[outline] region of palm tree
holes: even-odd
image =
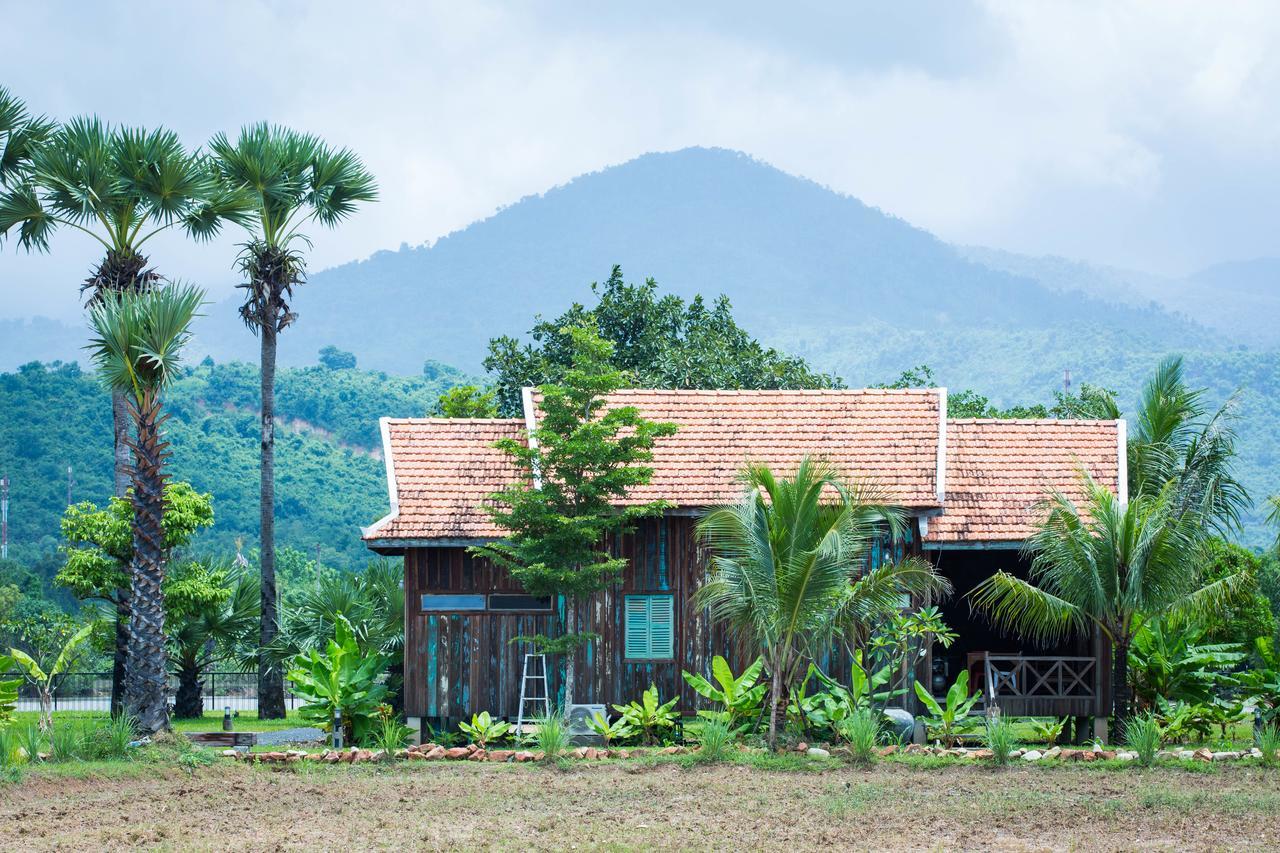
[[[193,239],[206,240],[217,234],[224,220],[238,221],[245,212],[245,199],[222,188],[209,170],[207,158],[187,152],[173,131],[113,128],[95,118],[77,118],[53,132],[50,123],[35,119],[27,122],[26,143],[15,147],[12,135],[8,147],[17,151],[0,199],[0,236],[18,227],[18,244],[28,251],[48,251],[51,235],[59,226],[88,234],[103,247],[104,256],[82,287],[92,306],[108,294],[144,291],[161,280],[140,250],[157,234],[180,225]],[[124,498],[130,482],[129,412],[126,393],[115,391],[112,395],[115,496]],[[122,591],[117,620],[112,699],[113,714],[121,709],[130,616],[127,595]]]
[[[143,733],[168,729],[164,607],[165,548],[163,524],[165,468],[170,452],[160,429],[167,417],[163,410],[162,394],[180,365],[181,352],[191,337],[190,327],[203,300],[203,291],[188,285],[173,285],[140,291],[106,292],[90,306],[90,324],[95,336],[87,347],[108,388],[124,393],[136,432],[128,442],[133,454],[130,497],[134,510],[132,526],[133,549],[130,598],[132,604],[124,693],[125,709]]]
[[[56,127],[55,123],[42,116],[34,117],[29,113],[24,103],[5,88],[0,85],[0,188],[22,181],[29,167],[32,151],[46,140]]]
[[[1170,357],[1161,362],[1152,378],[1145,384],[1128,444],[1129,492],[1132,496],[1160,494],[1172,483],[1171,508],[1175,513],[1197,515],[1205,525],[1224,533],[1239,526],[1241,515],[1251,505],[1245,488],[1235,479],[1231,469],[1235,458],[1234,397],[1210,414],[1204,403],[1204,390],[1187,387],[1181,357]]]
[[[860,617],[898,605],[902,594],[940,591],[946,584],[920,561],[880,567],[859,579],[871,545],[886,529],[899,532],[903,519],[902,510],[885,505],[882,495],[873,487],[845,485],[831,464],[805,458],[791,479],[778,479],[766,466],[750,466],[740,474],[747,489],[739,503],[712,510],[697,523],[697,536],[711,553],[709,580],[695,593],[696,604],[709,608],[712,618],[729,622],[733,629],[759,644],[771,682],[770,745],[776,745],[778,708],[784,707],[803,665],[826,650],[838,632]]]
[[[200,718],[203,713],[203,678],[208,668],[222,661],[238,658],[244,649],[256,645],[259,600],[258,579],[256,573],[200,561],[182,566],[166,594],[169,637],[178,683],[174,699],[175,718]]]
[[[244,322],[261,340],[261,443],[260,494],[261,646],[270,647],[278,631],[274,535],[274,382],[278,334],[298,318],[289,305],[295,287],[305,282],[305,261],[295,242],[310,243],[299,229],[312,220],[330,228],[353,213],[359,203],[376,200],[376,184],[353,151],[332,149],[314,136],[263,123],[244,128],[234,145],[221,133],[210,142],[224,190],[228,193],[251,198],[254,215],[243,223],[251,235],[240,256],[239,266],[247,279],[245,300],[239,311]],[[263,659],[259,666],[258,706],[260,718],[282,718],[285,714],[282,671]]]
[[[1086,497],[1082,507],[1060,492],[1049,498],[1047,520],[1026,542],[1024,552],[1033,558],[1028,581],[1001,571],[981,583],[969,594],[974,605],[987,612],[998,625],[1043,642],[1055,642],[1073,634],[1085,634],[1094,626],[1111,642],[1112,713],[1121,732],[1132,711],[1132,697],[1128,675],[1129,648],[1144,619],[1166,615],[1199,620],[1215,614],[1249,588],[1254,579],[1244,572],[1203,585],[1197,557],[1208,534],[1200,516],[1184,512],[1177,482],[1171,481],[1155,493],[1140,492],[1126,504],[1108,488],[1082,473]]]
[[[1266,519],[1268,523],[1278,528],[1277,537],[1276,541],[1273,546],[1277,551],[1280,551],[1280,494],[1270,496],[1265,500],[1268,508],[1268,514]]]

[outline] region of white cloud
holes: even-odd
[[[88,7],[74,3],[15,6],[5,22],[22,37],[7,44],[1,77],[35,107],[63,116],[92,111],[118,121],[172,124],[192,143],[261,117],[302,127],[358,150],[381,180],[383,198],[333,234],[315,233],[314,268],[438,237],[521,197],[644,152],[698,144],[734,147],[858,197],[951,239],[1171,270],[1227,257],[1273,252],[1274,192],[1280,118],[1270,106],[1280,94],[1280,61],[1274,57],[1280,10],[1268,3],[1097,2],[1065,4],[994,1],[968,13],[947,2],[912,19],[877,4],[800,9],[649,5],[626,13],[532,3],[439,4],[252,2],[196,9],[158,2]],[[93,245],[64,237],[53,257],[15,258],[9,246],[0,253],[1,315],[78,312],[74,284],[93,260]],[[172,239],[158,244],[152,258],[163,270],[230,291],[234,237],[203,248]],[[147,62],[102,62],[102,44],[146,43]],[[1247,198],[1230,198],[1217,188],[1239,184],[1259,188]]]

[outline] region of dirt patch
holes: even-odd
[[[1172,769],[964,768],[918,769],[888,762],[866,770],[844,768],[819,772],[769,772],[741,765],[683,767],[669,763],[647,766],[632,762],[556,768],[464,763],[356,767],[294,766],[281,770],[222,764],[188,773],[170,768],[129,778],[43,778],[38,774],[0,791],[0,835],[24,850],[159,847],[185,849],[301,849],[440,848],[563,849],[567,847],[633,849],[885,848],[902,849],[1280,849],[1280,774],[1258,768],[1229,768],[1201,774]]]

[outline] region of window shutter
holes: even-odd
[[[629,659],[642,659],[648,657],[648,601],[642,596],[626,596],[624,604],[625,608],[625,657]]]
[[[650,609],[649,623],[650,627],[650,657],[668,659],[673,658],[673,596],[654,596],[649,599]]]

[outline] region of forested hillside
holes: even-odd
[[[460,372],[433,363],[422,376],[405,377],[355,369],[330,369],[320,366],[283,370],[278,374],[277,531],[278,542],[313,553],[318,543],[324,560],[362,567],[369,556],[359,541],[359,529],[387,512],[387,496],[378,429],[378,417],[427,415],[445,389],[466,379]],[[109,398],[93,375],[74,364],[30,364],[0,378],[0,469],[11,481],[10,526],[11,556],[29,560],[58,546],[58,522],[67,497],[67,465],[72,467],[72,500],[101,502],[110,494],[111,450]],[[215,495],[216,526],[195,541],[197,551],[231,554],[238,536],[252,549],[257,532],[259,432],[256,410],[258,389],[257,366],[205,362],[176,383],[168,399],[173,416],[165,426],[173,451],[173,475]]]

